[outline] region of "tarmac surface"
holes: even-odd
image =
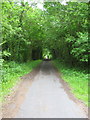
[[[55,69],[51,63],[50,61],[44,61],[41,66],[39,71],[38,74],[35,75],[32,81],[32,83],[28,89],[28,90],[22,103],[19,108],[18,112],[15,116],[14,118],[87,118],[86,114],[84,112],[76,102],[71,99],[70,98],[67,93],[64,89],[64,87],[60,81],[60,79],[56,74]]]

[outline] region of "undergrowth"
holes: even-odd
[[[65,62],[62,62],[58,60],[54,60],[53,62],[54,64],[57,68],[61,74],[63,80],[64,80],[69,84],[71,88],[71,92],[74,93],[75,96],[82,101],[87,105],[88,105],[88,73],[86,69],[82,69],[78,67],[73,67],[69,65],[65,64]]]
[[[41,60],[34,60],[36,61],[32,61],[25,63],[17,63],[13,61],[9,62],[5,62],[3,63],[2,72],[2,79],[0,85],[0,86],[2,89],[0,93],[0,96],[2,97],[0,97],[3,101],[4,96],[6,96],[10,91],[11,93],[11,88],[13,88],[17,83],[20,79],[20,77],[30,72],[39,64],[40,64]]]

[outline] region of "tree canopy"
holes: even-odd
[[[88,3],[80,2],[82,3],[74,2],[68,2],[67,5],[63,5],[59,2],[45,2],[43,7],[45,8],[43,10],[38,8],[35,4],[30,6],[28,2],[21,2],[21,5],[16,2],[10,2],[9,0],[7,1],[2,2],[2,12],[3,16],[2,23],[2,34],[3,40],[1,44],[2,46],[2,56],[4,60],[23,62],[33,59],[42,59],[44,49],[47,49],[52,55],[53,59],[57,58],[60,59],[75,61],[88,62],[89,47],[88,42]]]

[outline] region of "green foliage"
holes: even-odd
[[[88,40],[88,3],[82,2],[81,3],[75,2],[68,2],[67,5],[63,5],[59,2],[45,2],[44,5],[44,10],[38,9],[35,5],[31,5],[30,6],[28,2],[21,2],[19,5],[18,2],[11,2],[8,0],[2,2],[2,35],[3,41],[1,41],[0,46],[1,47],[2,45],[2,52],[0,52],[0,57],[2,56],[1,60],[0,61],[0,66],[2,69],[2,64],[3,62],[2,79],[3,95],[7,94],[10,89],[17,81],[16,79],[21,76],[31,71],[33,67],[37,65],[39,61],[26,63],[28,62],[26,61],[29,61],[33,59],[42,59],[43,55],[47,55],[46,54],[54,59],[58,58],[59,59],[76,64],[76,61],[81,62],[87,63],[88,61],[88,54],[90,53],[89,49]],[[58,68],[60,67],[66,81],[70,84],[73,89],[73,91],[77,97],[83,100],[87,103],[87,74],[82,72],[83,71],[78,71],[75,69],[69,68],[58,62],[55,62],[55,64]],[[43,51],[46,49],[47,47],[47,51]]]
[[[43,58],[46,59],[51,59],[52,57],[52,55],[48,49],[47,48],[43,50]]]
[[[89,48],[88,43],[88,32],[87,34],[88,28],[88,4],[86,3],[68,2],[67,5],[61,5],[60,3],[52,2],[48,2],[44,4],[45,9],[44,14],[45,19],[45,23],[44,27],[46,36],[46,39],[45,44],[48,46],[52,53],[54,58],[58,58],[63,59],[67,61],[68,61],[70,57],[74,62],[75,58],[77,61],[81,61],[86,62],[88,61]],[[47,27],[48,25],[48,29]]]
[[[2,56],[10,56],[11,54],[9,52],[5,51],[3,51]]]
[[[57,67],[61,74],[62,79],[63,79],[69,84],[71,88],[71,92],[74,93],[74,94],[77,98],[81,100],[87,105],[88,105],[88,72],[87,71],[80,68],[81,69],[78,68],[77,70],[77,66],[75,69],[75,67],[71,67],[63,62],[59,61],[61,60],[56,60],[54,61],[53,62],[56,67]]]
[[[11,93],[11,89],[14,85],[15,87],[15,85],[20,79],[20,77],[30,72],[39,64],[40,64],[41,60],[35,60],[37,61],[32,61],[25,63],[17,63],[13,61],[9,62],[4,62],[3,64],[3,68],[1,72],[2,72],[2,79],[0,83],[0,86],[2,86],[2,97],[3,97],[9,93],[10,91]],[[1,93],[0,95],[1,97]]]
[[[21,5],[20,5],[17,3],[5,1],[3,1],[2,6],[2,12],[3,16],[2,23],[2,33],[3,40],[1,44],[2,46],[2,57],[6,60],[11,60],[15,61],[24,62],[32,59],[32,53],[33,49],[40,49],[38,48],[42,46],[41,45],[37,43],[40,43],[41,41],[41,26],[38,24],[40,20],[41,10],[40,13],[38,9],[35,10],[26,3],[21,3]]]
[[[62,5],[61,3],[57,2],[45,2],[44,5],[45,10],[41,10],[36,7],[32,5],[31,7],[28,3],[29,2],[21,2],[21,5],[16,2],[17,3],[13,2],[4,1],[2,4],[2,11],[3,15],[2,24],[2,30],[3,36],[2,49],[4,56],[2,57],[6,60],[12,60],[16,61],[23,62],[33,59],[40,59],[43,54],[42,53],[45,48],[49,49],[50,53],[52,53],[53,58],[61,58],[66,60],[67,61],[68,61],[70,57],[73,61],[75,59],[80,62],[87,62],[88,60],[88,53],[89,55],[88,46],[88,32],[87,34],[88,26],[88,4],[86,3],[68,2],[67,5]]]
[[[71,51],[70,52],[76,59],[77,57],[77,60],[88,62],[89,46],[88,43],[88,33],[86,32],[82,33],[81,32],[77,33],[78,37],[76,38],[72,37],[74,36],[69,36],[66,40],[67,42],[72,44]]]

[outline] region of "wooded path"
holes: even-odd
[[[34,77],[30,86],[28,82],[28,85],[25,87],[28,87],[28,89],[25,95],[23,102],[22,101],[18,108],[18,111],[14,117],[15,118],[85,118],[87,117],[84,112],[76,102],[72,99],[71,99],[67,93],[64,88],[65,87],[62,83],[60,79],[57,74],[57,72],[53,66],[50,61],[44,61],[41,65],[41,66],[38,72]],[[22,90],[22,94],[19,98],[23,96],[23,92]],[[10,106],[13,106],[13,104],[17,104],[18,103],[14,103]]]

